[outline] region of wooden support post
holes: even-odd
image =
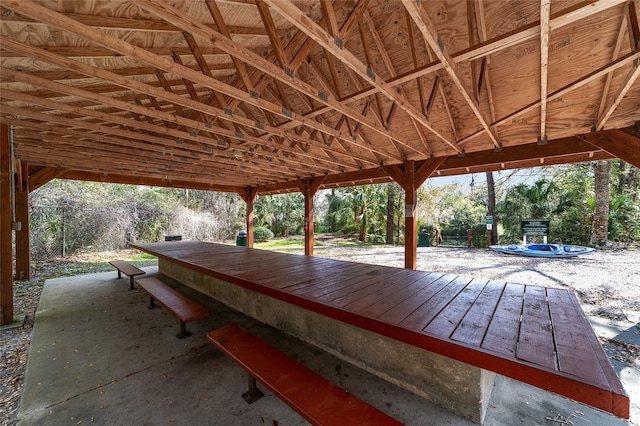
[[[304,196],[305,200],[304,230],[305,232],[305,256],[313,256],[314,228],[313,198],[326,177],[322,176],[323,177],[310,178],[306,178],[298,182],[298,187]]]
[[[419,166],[413,161],[406,161],[402,167],[396,165],[384,166],[384,171],[405,190],[405,268],[410,269],[416,269],[417,265],[417,188],[439,168],[448,157],[437,157],[422,162]]]
[[[15,173],[18,180],[16,187],[16,221],[20,223],[20,227],[16,232],[15,240],[16,248],[16,265],[15,280],[27,280],[31,278],[30,259],[29,213],[29,201],[28,197],[29,193],[28,170],[28,165],[22,165],[20,173]]]
[[[243,189],[239,194],[246,204],[246,220],[247,242],[247,247],[252,248],[254,244],[254,202],[257,191],[257,187],[248,187]]]
[[[0,325],[5,325],[13,323],[13,273],[12,244],[11,215],[11,208],[10,171],[11,152],[10,147],[9,129],[8,125],[2,124],[0,127]]]
[[[304,199],[304,227],[303,225],[305,236],[305,256],[313,256],[314,228],[313,199],[313,195],[311,192],[311,186],[310,179],[304,179],[304,187],[303,191]]]
[[[403,186],[405,193],[405,268],[410,269],[416,269],[417,265],[417,211],[416,207],[417,199],[417,187],[415,177],[415,161],[407,161],[404,165],[404,181]]]

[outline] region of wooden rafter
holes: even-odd
[[[547,102],[550,102],[593,81],[603,77],[619,68],[634,62],[640,58],[640,49],[635,50],[598,69],[593,71],[587,75],[576,80],[555,91],[548,95]],[[495,126],[499,126],[507,123],[514,118],[526,113],[540,106],[540,99],[524,107],[517,110],[498,120],[491,125]],[[483,131],[479,131],[469,136],[460,142],[462,144],[480,135]]]
[[[70,13],[66,13],[67,16],[85,25],[98,28],[106,28],[116,30],[131,30],[141,32],[171,32],[178,33],[182,31],[179,28],[164,21],[145,19],[136,19],[107,16],[97,16],[84,14]],[[267,36],[265,29],[260,27],[236,26],[229,26],[228,29],[231,34],[257,36]],[[39,22],[16,14],[2,15],[2,22],[28,22],[37,24]],[[211,25],[211,29],[217,29],[216,25]],[[285,31],[278,31],[282,36]]]
[[[239,99],[260,108],[299,122],[335,137],[342,138],[348,142],[357,143],[350,138],[325,125],[307,120],[295,112],[283,110],[280,106],[261,98],[255,98],[251,94],[230,86],[215,79],[173,62],[166,60],[148,52],[144,49],[134,46],[121,40],[75,22],[58,13],[54,12],[34,3],[25,1],[16,3],[11,3],[10,7],[17,10],[21,13],[37,18],[105,46],[116,51],[123,51],[151,65],[156,66],[160,69],[177,74],[190,81],[197,82],[209,87],[214,90]],[[206,107],[204,103],[200,103],[199,110]],[[354,110],[353,117],[361,117]],[[225,117],[232,114],[223,114]],[[371,146],[366,148],[372,150]],[[396,139],[393,135],[389,136]],[[259,127],[264,125],[260,123]],[[258,59],[263,62],[262,58]]]
[[[35,78],[22,73],[17,73],[11,70],[5,69],[4,74],[13,76],[18,80],[47,87],[58,92],[86,98],[94,101],[139,114],[160,119],[172,120],[190,129],[205,131],[210,130],[220,135],[233,139],[238,138],[237,134],[233,131],[217,127],[209,124],[175,116],[161,111],[153,111],[141,106],[137,106],[101,95],[90,93],[83,90],[71,87],[58,83]],[[48,101],[22,94],[21,99],[30,99],[31,102],[48,106],[54,109],[61,109],[108,121],[114,121],[120,125],[139,127],[160,134],[164,133],[181,140],[197,140],[204,144],[218,149],[221,145],[219,140],[196,135],[193,131],[187,132],[175,129],[160,130],[151,122],[148,126],[143,123],[131,124],[126,123],[126,119],[92,110],[82,110],[59,103],[46,104]],[[298,154],[309,158],[308,166],[313,167],[316,159],[309,154],[298,150],[289,154]],[[267,145],[274,145],[270,142],[245,135],[241,140],[249,140]],[[247,147],[234,145],[233,148],[243,151],[250,151]],[[6,91],[1,95],[7,97],[14,92]],[[229,147],[223,144],[224,149]],[[278,158],[274,156],[272,160]]]
[[[403,4],[421,32],[424,39],[434,52],[444,67],[449,76],[461,93],[496,148],[502,147],[489,122],[485,117],[474,100],[472,94],[460,74],[454,61],[446,49],[435,27],[432,23],[422,5],[419,6],[410,0],[403,0]]]
[[[323,187],[389,181],[385,170],[414,171],[413,183],[420,180],[420,168],[436,160],[444,162],[433,173],[445,175],[608,158],[614,155],[636,162],[637,140],[610,132],[640,121],[640,112],[633,108],[639,90],[640,34],[638,0],[575,0],[569,7],[547,0],[524,4],[475,0],[452,2],[443,0],[392,2],[360,0],[324,0],[320,3],[279,0],[203,1],[199,3],[140,0],[135,7],[112,7],[112,2],[78,0],[61,6],[40,1],[0,0],[0,123],[14,127],[16,153],[31,172],[42,166],[69,171],[69,175],[131,176],[131,182],[191,182],[201,188],[214,181],[218,188],[253,188],[258,192],[290,192],[291,183],[327,176]],[[595,143],[586,151],[571,138],[566,141],[567,151],[556,155],[534,142],[579,134]],[[420,28],[421,10],[428,10],[432,28]],[[498,141],[515,159],[494,150]],[[449,143],[432,133],[425,123],[439,130]],[[527,158],[515,158],[524,150]]]
[[[363,16],[364,21],[368,26],[370,31],[369,32],[373,38],[379,53],[391,78],[395,77],[397,73],[394,66],[381,38],[376,29],[373,20],[368,12],[365,12]],[[423,133],[422,132],[422,128],[414,117],[410,117],[411,122],[418,136],[425,151],[428,155],[432,155],[433,151],[429,146]],[[400,95],[406,98],[406,94],[402,87],[398,87],[398,92]],[[392,107],[392,111],[396,111],[397,103],[393,103]],[[390,120],[387,116],[386,124],[390,127]],[[423,110],[422,111],[425,120],[429,120]],[[418,81],[418,88],[420,85]],[[391,116],[391,110],[389,114]]]
[[[347,50],[335,43],[335,39],[329,35],[318,25],[305,15],[292,3],[288,0],[265,0],[269,5],[296,25],[300,30],[304,31],[307,35],[333,55],[340,58],[344,64],[354,71],[364,79],[367,80],[382,93],[394,102],[396,102],[401,109],[443,141],[457,152],[461,152],[459,148],[430,125],[420,111],[407,101],[405,97],[400,95],[397,91],[393,89],[367,66],[361,62],[358,58]],[[396,141],[413,150],[416,150],[405,142],[396,140]]]
[[[257,68],[274,78],[316,100],[353,119],[362,123],[373,131],[391,138],[411,150],[415,150],[410,143],[395,135],[378,125],[372,120],[364,116],[325,93],[318,92],[313,86],[296,77],[291,77],[282,69],[219,33],[194,21],[188,16],[160,0],[140,0],[138,4],[147,10],[165,19],[170,19],[177,25],[185,30],[205,38],[210,38],[215,45],[228,53]],[[235,97],[243,101],[282,116],[303,122],[308,126],[316,128],[319,123],[306,121],[293,112],[283,112],[282,108],[256,96],[252,93],[247,93],[215,80],[204,83],[216,90],[225,91],[227,95]],[[326,132],[330,130],[321,125],[318,130]],[[104,39],[94,41],[104,44]],[[116,45],[121,40],[113,40]],[[201,80],[197,75],[192,77]],[[143,49],[141,55],[146,56]],[[332,136],[343,137],[340,134]]]
[[[634,61],[632,68],[624,80],[618,91],[613,98],[612,103],[605,108],[608,90],[613,73],[609,74],[606,82],[598,117],[596,125],[596,130],[602,130],[606,123],[627,93],[640,75],[640,61]],[[626,21],[630,45],[632,50],[637,50],[640,46],[640,28],[635,10],[635,3],[632,1],[627,4],[620,32],[618,36],[618,42],[614,51],[614,59],[617,56],[619,49],[618,43],[621,41],[622,31]]]
[[[185,107],[200,111],[213,117],[268,131],[283,137],[295,138],[303,140],[313,145],[320,144],[313,139],[308,139],[291,132],[249,120],[237,114],[228,114],[224,111],[190,99],[159,89],[152,87],[134,80],[125,78],[103,70],[49,53],[40,49],[32,48],[28,52],[34,56],[62,66],[84,72],[88,75],[97,75],[114,83],[144,93],[150,94],[168,101],[178,103]],[[191,126],[203,131],[216,130],[216,133],[229,137],[237,138],[236,132],[223,128],[214,126],[207,122],[197,122],[189,119]],[[24,46],[12,40],[0,38],[4,47],[19,50],[27,50]],[[268,140],[253,138],[247,140],[262,144],[269,144]],[[334,149],[333,152],[340,154],[340,150]],[[42,81],[38,84],[47,84]],[[85,97],[90,94],[86,93]],[[7,75],[15,75],[12,73]]]
[[[500,52],[537,37],[540,35],[540,22],[536,21],[521,28],[493,38],[479,44],[452,54],[451,57],[455,63],[459,63],[483,58],[495,53]],[[549,26],[552,31],[580,21],[619,5],[626,0],[587,0],[552,15]],[[390,79],[387,83],[393,87],[435,72],[444,68],[442,62],[436,61],[422,66],[412,71],[401,74],[394,79]],[[379,92],[377,87],[361,90],[340,100],[342,102],[347,102],[357,101]],[[304,115],[310,117],[325,113],[329,108],[323,107]]]

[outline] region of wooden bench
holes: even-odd
[[[186,329],[186,322],[194,321],[208,317],[210,313],[205,307],[196,302],[154,277],[136,279],[137,285],[150,295],[150,303],[149,308],[152,309],[156,307],[155,303],[156,301],[174,314],[180,321],[180,333],[175,337],[182,338],[192,335]]]
[[[113,260],[108,262],[117,269],[118,273],[118,278],[120,279],[122,274],[127,275],[130,279],[130,290],[134,290],[134,277],[145,274],[145,272],[131,264],[123,260]]]
[[[256,387],[256,379],[313,425],[398,425],[402,424],[386,414],[371,406],[244,330],[235,323],[207,333],[208,340],[246,371],[249,376],[249,391],[242,396],[249,404],[263,395]]]

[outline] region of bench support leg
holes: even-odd
[[[249,404],[254,402],[261,398],[264,394],[257,387],[255,378],[248,374],[248,391],[242,395],[243,399]]]
[[[134,276],[130,276],[130,286],[129,290],[133,290],[134,288]]]
[[[118,275],[118,279],[121,279],[121,271],[119,270],[117,270]]]
[[[150,302],[148,307],[149,309],[153,309],[156,308],[155,300],[151,295],[150,297]]]
[[[180,321],[180,333],[175,336],[179,339],[181,339],[187,337],[191,335],[191,333],[186,330],[186,323],[182,321]]]

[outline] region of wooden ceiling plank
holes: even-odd
[[[361,25],[358,26],[361,43],[365,57],[366,63],[368,67],[372,67],[372,55],[368,46],[365,36],[364,27]],[[377,106],[378,111],[378,115],[381,119],[382,124],[388,129],[388,123],[386,119],[387,114],[383,113],[382,102],[380,98],[380,94],[377,90],[373,95]]]
[[[180,155],[173,151],[169,152],[155,152],[132,148],[115,152],[110,147],[110,142],[78,136],[78,140],[71,140],[63,134],[40,133],[28,131],[21,131],[19,143],[17,149],[21,151],[26,147],[61,150],[68,146],[70,150],[77,148],[83,154],[88,152],[102,156],[106,159],[115,160],[134,170],[138,164],[148,163],[147,169],[160,168],[158,169],[175,168],[184,172],[193,172],[195,167],[215,168],[220,170],[218,175],[234,178],[235,173],[245,173],[249,171],[256,176],[263,179],[269,179],[273,174],[258,165],[247,163],[242,163],[232,160],[224,161],[219,158],[208,158],[193,156],[192,154]],[[95,167],[104,166],[102,161]],[[290,176],[297,176],[293,172]]]
[[[547,109],[548,72],[549,62],[549,51],[550,27],[550,18],[551,0],[541,0],[540,13],[540,76],[540,96],[541,118],[540,132],[539,139],[542,143],[546,143],[547,138],[546,131]]]
[[[204,155],[205,161],[219,163],[225,166],[240,164],[234,156],[234,151],[230,151],[210,157],[211,152],[207,150],[203,151],[198,147],[191,144],[162,145],[162,140],[152,142],[160,145],[151,145],[140,142],[136,139],[120,139],[107,134],[89,133],[68,128],[63,128],[59,129],[53,125],[36,123],[29,123],[21,120],[2,118],[2,121],[15,126],[31,126],[29,128],[39,131],[64,136],[72,136],[78,139],[88,138],[103,143],[111,144],[115,146],[120,146],[125,149],[132,147],[145,151],[149,151],[147,155],[152,157],[159,153],[165,153],[168,155],[192,159],[196,155]],[[275,166],[270,162],[260,161],[263,163],[256,166],[247,163],[248,168],[253,168],[260,172],[264,171],[267,164],[270,171],[267,176],[273,171],[285,171],[289,170]],[[292,171],[292,176],[297,176],[309,168],[301,169]],[[97,127],[88,125],[84,127],[88,130]],[[241,152],[249,152],[249,148],[243,147]],[[319,171],[323,173],[324,169],[317,169]],[[66,122],[62,124],[71,124]]]
[[[596,125],[596,130],[602,130],[607,121],[611,116],[618,106],[622,100],[629,91],[640,75],[640,66],[635,65],[624,80],[618,91],[614,97],[613,102],[609,106]]]
[[[490,56],[483,57],[483,64],[485,68],[483,75],[489,104],[492,123],[496,121],[496,117],[491,78],[491,74],[489,69],[491,62]],[[476,16],[478,20],[478,22],[480,41],[483,42],[488,39],[487,32],[484,8],[484,1],[481,0],[473,4],[478,8]],[[482,82],[479,80],[479,89]]]
[[[68,57],[81,58],[94,58],[96,59],[103,58],[126,57],[131,55],[125,52],[119,52],[99,46],[67,47],[57,47],[51,46],[46,48],[54,53]],[[175,47],[152,47],[145,49],[149,52],[161,57],[170,56],[174,52],[181,56],[189,56],[192,54],[188,47],[173,46]],[[227,55],[227,53],[217,48],[208,48],[203,50],[203,55]],[[3,57],[12,57],[12,55],[8,55],[3,54]]]
[[[467,24],[469,43],[470,46],[475,46],[478,42],[478,38],[476,9],[473,0],[466,0]],[[480,101],[480,91],[476,82],[478,81],[477,74],[478,74],[477,65],[478,60],[470,60],[471,75],[471,79],[473,95],[475,101],[478,105]]]
[[[327,29],[331,35],[335,36],[333,37],[339,36],[339,30],[334,10],[332,4],[332,0],[320,0],[321,9],[326,22],[327,22]]]
[[[163,179],[170,182],[172,174],[177,174],[186,181],[198,182],[202,184],[206,183],[211,184],[211,179],[229,185],[236,185],[249,182],[244,179],[234,181],[231,177],[221,176],[209,169],[205,168],[200,168],[191,174],[188,170],[175,170],[171,168],[159,169],[152,169],[148,168],[140,172],[135,169],[135,165],[123,163],[119,161],[107,161],[102,167],[90,168],[86,163],[99,160],[94,154],[77,154],[72,150],[66,150],[61,153],[55,152],[49,152],[38,150],[32,150],[28,148],[23,153],[35,159],[32,164],[43,165],[49,167],[58,167],[62,163],[69,164],[69,168],[76,170],[78,172],[85,172],[101,174],[106,177],[111,174],[126,174],[131,176],[146,177],[153,177],[157,179]],[[203,177],[203,176],[209,178],[209,183]],[[67,178],[66,176],[60,175],[61,178]]]
[[[199,70],[211,78],[211,73],[205,61],[203,61],[201,52],[192,36],[188,33],[184,32],[182,34],[198,64]],[[192,100],[200,104],[202,103],[194,84],[188,79],[183,77],[182,81],[188,93]],[[209,90],[209,94],[217,100],[221,108],[224,108],[224,99],[219,93]],[[173,52],[172,57],[174,62],[182,66],[185,66],[180,56],[174,53]],[[202,121],[207,122],[206,115],[202,111],[194,110],[195,114],[199,115]],[[220,121],[220,127],[227,129],[230,129],[229,123],[225,121]],[[229,144],[232,144],[228,137],[222,136],[222,139]],[[188,115],[185,115],[185,118],[192,118]],[[235,128],[235,122],[230,125]]]
[[[446,52],[445,47],[435,28],[422,5],[418,5],[411,0],[403,0],[404,5],[419,29],[424,39],[431,48],[443,65],[445,70],[453,82],[460,92],[496,148],[498,148],[502,146],[489,123],[485,118],[482,112],[477,105],[459,72],[456,64],[448,53]]]
[[[369,13],[365,12],[363,16],[364,21],[368,26],[377,48],[378,52],[382,58],[386,68],[389,73],[391,78],[395,77],[397,73],[389,55]],[[432,150],[428,145],[419,125],[417,121],[414,117],[410,117],[411,122],[423,147],[428,155],[432,155]],[[424,109],[421,90],[419,90],[419,96],[421,100],[421,106],[422,114],[425,120],[428,121]],[[398,87],[398,93],[406,99],[406,93],[402,87]],[[385,122],[387,126],[390,126],[391,122],[391,110]],[[416,60],[415,53],[412,49],[412,55]],[[419,80],[418,83],[418,88],[420,89],[421,85]],[[392,111],[396,104],[392,103]]]
[[[607,76],[604,84],[599,107],[598,114],[596,119],[596,123],[600,122],[603,116],[605,111],[606,103],[610,88],[613,77],[615,73],[611,71]],[[628,14],[626,12],[622,17],[621,23],[618,34],[616,40],[616,45],[615,45],[611,60],[615,60],[620,53],[624,39],[625,32],[627,29]],[[596,130],[602,130],[597,128],[596,128]]]
[[[55,126],[33,123],[29,130],[21,130],[17,145],[19,149],[29,142],[25,138],[31,137],[35,144],[43,144],[54,143],[100,150],[106,158],[123,155],[119,161],[127,161],[134,165],[141,162],[152,160],[159,164],[181,162],[187,162],[191,164],[209,164],[224,168],[233,172],[240,164],[232,159],[218,156],[205,158],[198,156],[196,152],[185,149],[155,149],[151,146],[124,139],[120,139],[112,136],[80,131],[68,128],[62,128]],[[268,177],[269,173],[263,173],[263,168],[249,164],[243,165],[249,170],[253,169],[256,174]],[[3,122],[19,125],[24,121],[2,118]],[[73,135],[74,139],[68,137]]]
[[[267,5],[261,1],[256,1],[256,5],[269,35],[273,50],[276,54],[278,61],[283,68],[287,67],[289,63],[287,54],[280,40],[275,31],[276,27],[269,9]],[[272,80],[275,84],[280,99],[288,110],[292,110],[282,87],[282,83],[277,80]],[[303,102],[308,104],[310,109],[312,109],[312,104],[309,98],[296,91],[294,92]],[[311,139],[315,139],[314,137],[318,130],[314,129],[311,132]],[[323,150],[324,153],[330,156],[333,156],[329,151]],[[301,134],[303,129],[300,130],[297,134]],[[318,117],[314,117],[314,120],[318,121]],[[258,91],[262,94],[262,89]],[[270,124],[274,127],[274,122]],[[269,117],[268,112],[266,117]]]
[[[407,27],[408,36],[413,64],[415,70],[419,65],[412,20],[405,8],[405,20]],[[422,77],[419,77],[415,80],[418,88],[418,95],[420,102],[421,110],[424,115],[428,117],[431,108],[434,103],[426,101],[424,90],[424,82]],[[432,96],[428,100],[431,101],[434,93],[432,91]],[[435,79],[438,79],[437,74]]]
[[[457,152],[460,152],[460,148],[446,138],[430,125],[422,114],[401,95],[384,81],[376,76],[374,72],[349,51],[338,46],[326,32],[292,3],[288,0],[265,0],[270,6],[304,32],[316,42],[335,56],[364,79],[368,80],[390,99],[398,104],[401,109],[414,118]],[[393,138],[407,149],[421,153],[413,146],[403,141]],[[373,126],[371,130],[377,130],[378,126]]]
[[[154,108],[159,111],[163,111],[162,107],[161,107],[156,98],[152,96],[147,94],[147,97],[153,107]],[[162,120],[162,121],[167,129],[176,129],[180,128],[177,125],[166,120]]]
[[[593,81],[601,78],[621,67],[640,59],[640,48],[628,53],[600,68],[591,72],[587,75],[580,78],[555,91],[548,95],[547,102],[550,102]],[[492,126],[499,126],[507,123],[514,118],[530,111],[540,105],[540,99],[520,109],[509,114],[493,123]],[[461,145],[481,134],[483,130],[470,135],[460,142]]]
[[[161,70],[156,70],[156,76],[161,85],[165,91],[172,92],[173,92],[173,90],[171,86]],[[184,111],[181,105],[171,102],[172,105],[177,114],[184,117],[185,115]]]
[[[302,39],[306,37],[303,32],[298,31],[292,38],[284,49],[284,57],[288,57],[300,43],[303,43],[296,53],[291,61],[282,62],[282,66],[285,70],[293,75],[306,60],[310,51],[314,44],[313,40],[307,38],[303,41]],[[361,15],[366,9],[369,0],[359,0],[354,8],[343,24],[340,30],[340,35],[343,40],[346,40],[351,32],[355,27]],[[254,68],[253,70],[254,74],[259,75],[255,88],[256,92],[260,94],[273,79],[268,74],[262,73],[258,70]],[[261,0],[256,0],[256,5],[260,8],[268,10],[268,6]],[[340,8],[346,2],[342,0],[338,0],[333,3],[336,8]],[[266,60],[274,61],[276,53],[273,50]],[[235,108],[238,101],[234,99],[231,104],[231,109]],[[319,24],[325,25],[324,17]],[[276,38],[270,38],[272,44]],[[265,23],[265,26],[269,24]]]
[[[630,0],[626,6],[625,13],[625,17],[627,22],[628,30],[628,37],[630,49],[633,50],[637,49],[640,44],[640,27],[639,20],[637,16],[636,9],[637,0]]]
[[[408,142],[390,133],[371,120],[363,116],[353,109],[338,102],[335,98],[319,92],[311,85],[296,77],[292,77],[272,63],[250,51],[232,40],[203,26],[178,10],[159,0],[139,0],[138,4],[147,10],[165,19],[170,19],[176,25],[193,34],[197,34],[202,37],[211,39],[219,47],[228,53],[257,68],[274,78],[328,106],[332,107],[336,111],[364,124],[373,131],[385,136],[390,137],[410,149],[414,149]],[[221,85],[220,91],[226,89],[228,95],[235,97],[263,109],[267,109],[286,118],[291,118],[304,124],[315,128],[318,123],[301,120],[297,120],[298,114],[291,112],[291,117],[270,102],[245,92],[239,93],[239,89],[224,84],[213,79],[216,85]],[[104,44],[104,37],[96,42]],[[328,131],[323,126],[319,131]],[[267,4],[271,5],[271,0],[267,0]],[[117,44],[121,40],[112,40]]]
[[[451,109],[449,103],[449,98],[445,92],[444,85],[442,82],[443,78],[441,74],[441,70],[437,70],[435,73],[435,78],[438,79],[438,84],[436,87],[434,84],[434,89],[438,88],[437,89],[439,95],[444,106],[445,110],[453,136],[455,141],[459,141],[458,132],[456,128],[456,123],[452,114]],[[429,60],[433,62],[433,57],[432,50],[427,43],[425,48],[427,52]],[[407,10],[405,9],[407,17],[413,22],[413,21]],[[435,96],[433,100],[435,102]]]
[[[298,69],[306,59],[312,46],[308,39],[304,40],[304,33],[298,31],[292,38],[284,49],[285,51],[285,57],[289,57],[297,48],[298,50],[291,62],[281,65],[285,71],[293,75],[297,72]],[[270,75],[254,68],[249,75],[256,76],[255,91],[261,95],[263,91],[273,80]],[[273,50],[267,57],[268,61],[275,62],[277,54]],[[233,99],[230,105],[231,110],[235,109],[239,103],[238,99]],[[255,0],[256,3],[259,3],[268,10],[268,6],[261,0]],[[338,0],[340,4],[344,0]],[[302,46],[298,48],[301,42]],[[235,81],[239,81],[238,77]],[[234,81],[233,85],[236,85]]]

